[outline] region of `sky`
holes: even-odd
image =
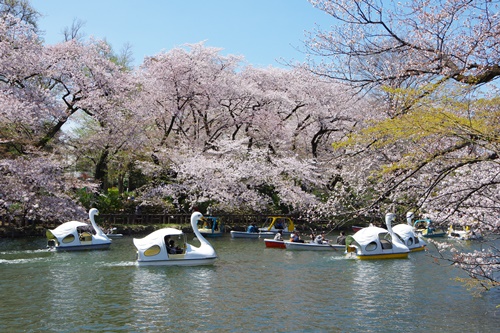
[[[118,54],[126,43],[131,45],[134,59],[133,66],[139,66],[145,57],[150,56],[189,44],[205,42],[205,46],[221,48],[221,55],[242,55],[247,63],[255,67],[282,67],[283,59],[289,61],[304,61],[305,55],[302,51],[306,37],[305,32],[315,30],[317,24],[323,29],[327,29],[333,20],[325,13],[315,8],[306,0],[112,0],[30,0],[31,6],[41,14],[38,23],[46,44],[55,44],[63,41],[63,29],[71,26],[75,18],[86,23],[81,30],[87,38],[105,39]]]

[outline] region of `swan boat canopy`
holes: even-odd
[[[204,217],[202,218],[203,224],[201,228],[199,230],[202,235],[210,238],[223,236],[224,232],[224,226],[217,217],[214,217],[210,216],[208,217]]]
[[[58,251],[92,250],[105,249],[110,249],[111,241],[97,225],[93,216],[98,215],[98,210],[95,208],[91,208],[89,212],[90,225],[86,223],[77,221],[72,221],[66,222],[54,229],[45,231],[48,241],[47,245],[49,249],[54,249]]]
[[[412,224],[412,220],[414,215],[413,212],[408,212],[406,218],[407,216],[407,224],[401,224],[395,225],[392,229],[397,236],[399,236],[400,240],[409,248],[410,252],[415,252],[425,250],[426,243],[421,239],[418,236],[414,231]]]
[[[410,251],[408,247],[404,244],[402,242],[392,229],[391,224],[395,217],[394,213],[388,213],[386,216],[386,220],[387,230],[379,227],[372,226],[366,227],[360,230],[353,235],[346,238],[346,251],[348,256],[354,255],[359,259],[369,260],[380,259],[392,259],[407,258]]]
[[[217,254],[212,246],[203,236],[199,231],[197,226],[198,222],[202,217],[202,213],[194,212],[191,217],[191,225],[195,235],[198,239],[200,243],[200,247],[196,247],[187,243],[185,234],[180,230],[172,228],[165,228],[155,231],[143,238],[134,238],[133,242],[137,250],[137,263],[139,266],[152,265],[160,265],[169,266],[173,265],[188,266],[209,265],[214,263],[217,258]],[[173,239],[175,246],[169,244]]]

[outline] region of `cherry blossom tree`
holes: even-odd
[[[499,24],[499,2],[488,0],[463,0],[441,1],[414,0],[405,2],[374,0],[345,1],[341,0],[310,0],[311,4],[332,16],[334,24],[326,30],[319,28],[310,35],[306,45],[308,51],[315,55],[327,56],[328,60],[314,68],[317,72],[331,77],[347,81],[357,86],[366,88],[379,85],[387,85],[395,79],[405,80],[423,76],[427,82],[435,80],[442,81],[450,79],[470,85],[477,85],[493,81],[500,73],[500,50],[498,46]]]
[[[68,176],[64,168],[64,163],[57,163],[51,156],[38,155],[25,156],[14,159],[0,159],[0,215],[5,217],[16,218],[22,223],[26,224],[30,221],[35,224],[41,222],[51,225],[56,222],[62,222],[86,217],[84,209],[70,195],[74,189],[87,186],[91,189],[94,184],[83,182]]]
[[[498,88],[496,82],[499,73],[499,1],[412,1],[406,2],[367,0],[353,1],[319,0],[309,2],[331,15],[335,23],[328,31],[318,30],[311,34],[306,46],[313,55],[325,57],[323,62],[310,64],[310,70],[323,76],[348,82],[359,92],[370,93],[378,106],[357,123],[352,135],[344,141],[335,143],[336,155],[341,164],[364,165],[365,169],[354,172],[344,170],[341,177],[356,185],[358,196],[367,199],[362,207],[356,207],[360,213],[376,209],[418,210],[439,222],[473,226],[483,231],[499,233],[499,191]],[[485,287],[498,286],[498,249],[493,246],[484,251],[469,255],[452,252],[447,258],[467,271],[472,279]]]
[[[40,15],[34,8],[30,5],[29,0],[0,0],[0,16],[6,16],[8,15],[16,18],[28,24],[33,28],[36,33],[37,29],[37,21]]]
[[[46,161],[48,167],[40,169],[51,173],[51,165],[61,167],[70,165],[72,160],[67,153],[69,148],[74,147],[67,138],[63,138],[62,127],[71,120],[76,120],[75,115],[79,112],[86,115],[101,127],[95,132],[91,141],[80,140],[74,152],[83,152],[82,145],[86,143],[92,145],[94,154],[100,156],[95,161],[95,175],[106,169],[106,164],[113,155],[128,142],[133,142],[133,128],[127,122],[131,117],[131,112],[126,107],[135,90],[127,73],[110,60],[108,44],[96,41],[81,43],[74,40],[50,46],[43,46],[33,27],[6,13],[0,20],[0,91],[0,143],[2,156],[9,165],[13,165],[31,157]],[[51,207],[57,211],[65,208],[61,207]],[[10,203],[18,200],[10,197]],[[54,198],[63,197],[54,194]],[[59,188],[59,192],[67,189]]]
[[[149,150],[153,158],[149,160],[143,158],[137,165],[151,178],[166,178],[167,181],[154,181],[143,189],[140,198],[150,202],[173,200],[178,208],[187,203],[192,206],[206,202],[224,211],[266,211],[279,207],[313,217],[320,211],[316,209],[329,194],[327,188],[333,177],[329,163],[331,155],[330,141],[344,136],[352,126],[352,106],[362,106],[361,102],[349,97],[345,87],[321,79],[305,70],[238,68],[240,58],[220,56],[220,50],[196,44],[183,49],[177,49],[148,58],[137,73],[141,88],[136,108],[145,127],[145,151]],[[334,215],[333,211],[324,205],[320,215]],[[321,195],[315,193],[322,188]]]

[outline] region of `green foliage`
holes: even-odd
[[[462,278],[458,277],[454,279],[454,280],[459,282],[463,284],[466,288],[469,291],[476,297],[480,296],[485,292],[500,285],[500,283],[496,281],[487,280],[476,278],[471,277],[467,278]]]
[[[85,187],[80,189],[76,190],[76,195],[79,202],[88,210],[94,206],[95,200],[95,194],[88,190],[89,189]]]
[[[290,213],[290,209],[292,209],[287,205],[283,204],[280,198],[278,193],[273,185],[265,184],[261,185],[257,189],[259,193],[270,198],[274,206],[270,207],[269,206],[270,211],[274,211],[279,212],[286,214]]]
[[[108,189],[106,195],[102,194],[97,197],[96,206],[100,213],[112,213],[117,212],[123,209],[124,204],[122,195],[120,194],[118,189],[113,187]]]
[[[76,193],[79,202],[88,210],[93,207],[98,209],[100,213],[116,213],[123,210],[125,203],[123,197],[119,192],[117,188],[109,188],[106,194],[98,193],[94,193],[90,191],[86,188],[78,189]]]
[[[23,204],[19,202],[13,202],[8,208],[9,212],[13,214],[16,214],[18,212],[23,212]]]
[[[412,89],[396,89],[390,92],[397,94],[397,98],[412,100],[414,105],[403,113],[400,112],[398,116],[368,123],[364,129],[354,133],[345,141],[337,142],[333,144],[334,149],[349,148],[360,146],[368,146],[372,149],[384,150],[388,147],[406,147],[398,162],[385,165],[382,169],[382,173],[388,173],[403,169],[413,169],[420,161],[430,161],[439,157],[453,145],[457,146],[475,144],[494,151],[498,149],[500,138],[498,134],[500,130],[500,98],[469,100],[463,97],[464,93],[463,89],[456,88],[456,90],[434,91],[434,95],[425,97],[423,93],[418,94]],[[421,96],[418,102],[413,98],[417,95]],[[447,140],[447,145],[440,144],[443,140]],[[404,96],[405,92],[409,96]]]

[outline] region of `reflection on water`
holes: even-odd
[[[215,280],[215,267],[160,267],[153,266],[136,268],[134,272],[130,287],[130,297],[134,305],[132,310],[137,330],[143,327],[161,330],[166,324],[172,329],[186,330],[191,321],[193,316],[200,317],[211,316],[213,312],[218,313],[211,302],[213,298],[213,288]]]
[[[500,323],[500,310],[495,308],[500,302],[500,290],[493,290],[483,297],[475,298],[452,278],[463,274],[452,267],[437,266],[425,252],[410,254],[409,259],[397,260],[365,261],[346,259],[341,253],[294,251],[265,248],[263,241],[225,238],[211,241],[220,258],[214,266],[188,267],[138,267],[135,263],[135,249],[130,237],[114,240],[109,251],[67,252],[60,253],[44,251],[45,240],[0,240],[0,256],[2,301],[0,307],[0,332],[164,332],[168,331],[193,332],[221,331],[228,332],[254,331],[277,332],[417,332],[454,331],[487,332],[494,331]]]
[[[411,301],[418,286],[414,278],[414,264],[409,260],[399,260],[365,261],[355,261],[352,281],[353,307],[357,309],[359,315],[354,318],[358,326],[377,327],[381,329],[385,326],[391,326],[395,320],[404,321],[412,319],[416,314],[405,310],[411,309]]]

